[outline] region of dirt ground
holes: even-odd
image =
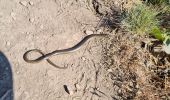
[[[111,89],[112,86],[106,78],[106,73],[108,73],[104,68],[101,62],[102,59],[103,49],[106,44],[105,39],[99,38],[94,38],[87,42],[79,51],[69,54],[56,56],[52,58],[55,63],[61,66],[66,66],[69,68],[64,70],[58,69],[50,65],[45,61],[36,64],[32,64],[26,63],[23,59],[23,54],[28,50],[36,48],[40,49],[47,53],[54,50],[67,48],[77,43],[84,37],[89,33],[93,33],[100,19],[96,15],[92,5],[89,0],[43,0],[0,0],[0,44],[1,44],[0,48],[1,52],[5,55],[9,62],[12,70],[12,80],[13,94],[14,100],[81,100],[91,100],[89,99],[98,100],[108,100],[112,99],[112,95],[115,91]],[[6,91],[7,92],[1,92],[1,99],[12,100],[8,98],[11,94],[10,85]],[[84,33],[85,29],[88,32]],[[1,64],[5,62],[2,60]],[[68,88],[68,91],[65,89]]]
[[[162,90],[162,80],[153,78],[149,75],[153,72],[147,71],[156,64],[151,63],[150,54],[146,51],[143,50],[139,44],[141,42],[139,37],[134,36],[123,31],[117,31],[115,32],[112,30],[120,28],[119,12],[125,8],[127,8],[132,4],[126,5],[129,0],[0,0],[0,76],[0,100],[133,100],[131,99],[140,100],[158,100],[166,98],[168,93]],[[52,59],[57,65],[67,67],[67,69],[58,69],[52,66],[45,61],[33,64],[27,63],[23,60],[23,55],[27,50],[34,49],[39,49],[46,53],[50,52],[57,49],[62,49],[70,47],[78,43],[81,39],[89,34],[93,34],[94,33],[108,33],[113,36],[109,38],[104,38],[100,37],[91,39],[81,47],[81,49],[75,52],[71,53],[52,57]],[[158,85],[154,86],[152,83],[158,80],[161,81]],[[98,27],[99,24],[105,27]],[[147,81],[153,79],[152,82]]]

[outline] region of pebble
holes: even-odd
[[[64,89],[66,93],[67,92],[69,95],[73,95],[75,92],[75,91],[71,86],[64,85]]]
[[[30,18],[29,20],[32,24],[33,23],[35,19],[34,18]]]
[[[27,6],[27,1],[20,1],[20,4],[24,6]]]
[[[16,13],[12,12],[10,13],[12,14],[10,14],[13,19],[16,20]]]
[[[30,5],[34,5],[34,4],[31,0],[29,3]]]
[[[120,95],[122,92],[122,90],[120,89],[117,91]]]
[[[113,72],[113,70],[111,69],[106,70],[109,72]]]
[[[76,84],[77,91],[78,90],[82,89],[80,88],[82,87],[78,84]]]
[[[95,33],[93,31],[87,30],[86,29],[85,34],[89,35]]]
[[[131,87],[135,86],[134,85],[133,82],[130,82],[129,85]]]
[[[71,96],[72,95],[74,94],[74,91],[71,90],[70,92],[69,90]]]
[[[98,30],[97,31],[98,35],[99,34],[103,32],[103,31],[104,30],[100,29]]]
[[[20,72],[18,71],[15,73],[20,74]]]
[[[85,61],[86,61],[86,58],[85,57],[81,57],[82,60]]]
[[[138,94],[142,94],[142,91],[140,90],[136,93]]]
[[[10,46],[11,44],[8,40],[6,43],[7,46]]]
[[[29,33],[31,32],[26,32],[27,35],[31,34]]]

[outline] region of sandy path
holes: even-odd
[[[60,70],[55,68],[44,61],[40,63],[34,64],[29,64],[23,61],[22,57],[25,52],[30,49],[38,48],[42,50],[47,53],[48,52],[56,49],[60,49],[69,47],[79,42],[86,34],[82,32],[85,30],[94,30],[94,28],[97,24],[99,20],[95,15],[91,7],[86,0],[82,1],[70,0],[31,0],[33,1],[25,0],[0,0],[0,46],[0,51],[5,54],[9,61],[11,65],[13,81],[13,88],[14,100],[91,100],[111,100],[111,94],[115,91],[109,92],[112,89],[110,88],[111,84],[105,78],[105,73],[107,73],[104,69],[103,65],[100,63],[102,58],[103,49],[102,48],[104,44],[103,39],[100,38],[92,39],[85,44],[80,50],[72,54],[62,55],[53,58],[51,59],[61,66],[68,66],[68,69],[64,70]],[[68,87],[70,94],[67,93],[64,89],[64,84]]]

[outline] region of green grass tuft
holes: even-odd
[[[168,13],[170,13],[170,0],[146,0],[144,3],[149,6],[152,6],[154,9],[155,7],[160,10],[158,11],[161,11],[161,14]]]
[[[146,3],[154,5],[161,5],[166,4],[170,4],[170,0],[146,0]]]
[[[150,7],[147,6],[143,4],[139,4],[137,5],[131,9],[127,15],[127,16],[123,21],[123,26],[125,26],[127,30],[131,32],[132,33],[138,34],[141,35],[149,33],[156,27],[159,25],[159,21],[156,19],[156,15],[157,16],[159,12],[158,12]]]

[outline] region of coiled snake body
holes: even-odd
[[[56,50],[52,52],[45,54],[40,50],[38,49],[33,49],[26,52],[25,53],[23,56],[23,58],[26,62],[31,63],[37,63],[43,60],[47,60],[48,63],[56,67],[56,68],[63,69],[68,68],[66,67],[61,67],[54,64],[49,58],[53,56],[63,54],[72,52],[76,51],[88,40],[93,37],[105,37],[109,35],[107,34],[90,34],[92,35],[88,35],[85,37],[78,43],[72,47],[65,49],[60,50]],[[32,59],[32,60],[28,58],[28,54],[31,52],[37,52],[41,54],[43,56],[38,57],[40,58]]]

